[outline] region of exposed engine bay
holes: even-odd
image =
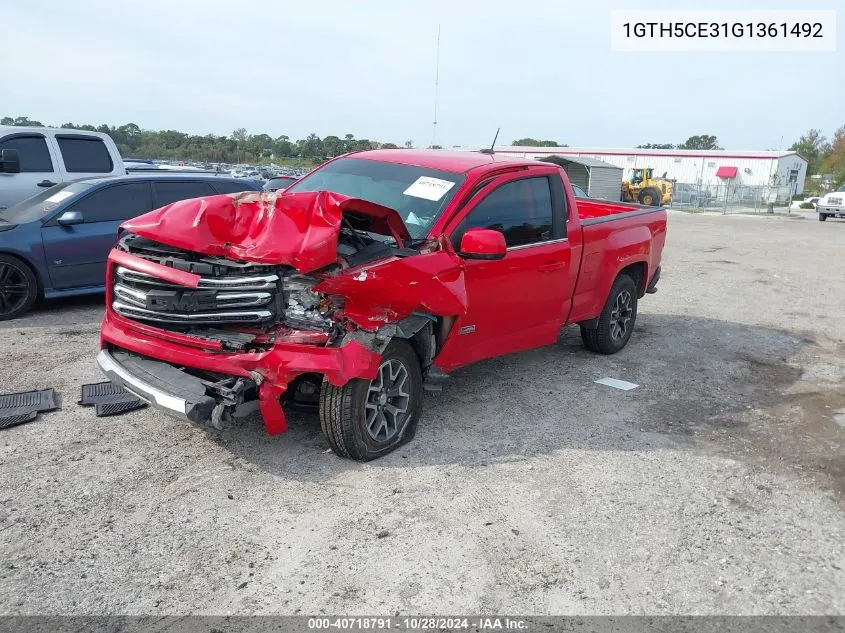
[[[200,279],[196,288],[190,288],[120,265],[115,267],[112,281],[112,309],[123,317],[159,328],[222,344],[222,349],[237,351],[265,349],[278,341],[328,345],[351,329],[342,316],[343,298],[316,293],[313,289],[315,285],[347,268],[389,257],[405,257],[420,252],[412,248],[397,247],[392,239],[367,233],[349,226],[338,232],[337,262],[306,276],[289,266],[264,265],[215,257],[187,251],[130,233],[120,238],[117,249],[170,268],[198,275]]]

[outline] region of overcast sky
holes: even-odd
[[[699,3],[680,0],[570,2],[566,0],[387,0],[254,2],[250,0],[78,0],[63,3],[55,0],[6,1],[1,11],[3,61],[0,65],[0,116],[29,116],[47,123],[136,123],[144,128],[223,134],[244,126],[249,132],[302,138],[309,133],[345,135],[401,144],[408,139],[423,147],[432,141],[436,37],[441,24],[440,89],[436,142],[442,145],[487,144],[501,125],[500,143],[527,136],[586,146],[622,147],[651,142],[679,142],[696,133],[714,133],[726,149],[778,149],[782,136],[785,147],[809,127],[821,128],[828,137],[845,122],[845,47],[842,0],[814,0],[812,9],[838,9],[839,53],[734,53],[638,54],[610,52],[609,19],[612,8],[698,8]],[[738,8],[793,9],[804,5],[793,0],[747,0]]]

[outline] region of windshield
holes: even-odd
[[[19,224],[39,220],[52,211],[61,203],[78,194],[87,190],[91,187],[91,183],[69,182],[56,185],[44,191],[24,200],[4,211],[0,212],[0,219],[13,224]]]
[[[437,218],[464,182],[465,177],[459,174],[416,166],[376,161],[349,157],[336,160],[309,174],[290,187],[286,192],[310,192],[326,190],[369,201],[396,210],[404,222],[412,238],[425,237]]]
[[[845,192],[845,185],[843,185],[836,189],[836,192]]]

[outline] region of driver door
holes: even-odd
[[[149,183],[144,181],[121,183],[100,187],[64,209],[41,228],[44,251],[52,284],[57,289],[101,286],[105,283],[106,263],[108,255],[118,238],[118,226],[124,221],[150,211],[152,207]],[[67,226],[62,225],[57,222],[62,212],[75,211],[82,214],[82,223]]]
[[[505,258],[495,261],[464,259],[464,272],[468,303],[467,315],[458,318],[439,357],[439,365],[456,367],[487,358],[554,343],[569,311],[573,289],[570,271],[572,255],[566,236],[564,194],[557,174],[526,176],[522,172],[498,178],[478,192],[447,229],[452,245],[459,251],[461,237],[467,229],[476,227],[493,229],[503,232],[508,249]]]

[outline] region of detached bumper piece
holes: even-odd
[[[100,382],[102,383],[84,384],[81,390],[81,397],[77,404],[84,406],[95,406],[95,413],[97,417],[116,415],[139,409],[148,406],[145,402],[119,385],[112,382]]]
[[[0,395],[0,430],[35,420],[39,412],[45,412],[60,409],[58,397],[53,388],[49,389]]]
[[[244,395],[256,387],[255,381],[245,378],[232,377],[217,381],[204,380],[176,366],[147,357],[115,349],[102,349],[98,355],[97,360],[100,369],[110,380],[146,403],[176,418],[200,424],[209,423],[216,428],[220,428],[220,421],[234,417],[236,411],[244,402]]]

